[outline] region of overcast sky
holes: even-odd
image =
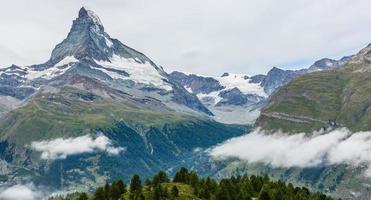
[[[178,70],[208,75],[219,75],[225,72],[254,74],[267,72],[271,67],[275,66],[286,69],[302,68],[323,57],[338,58],[342,56],[354,53],[371,42],[371,0],[230,0],[71,0],[2,0],[0,8],[0,67],[6,67],[13,63],[20,65],[27,65],[41,63],[47,60],[54,46],[65,38],[80,7],[85,6],[97,13],[111,37],[119,39],[124,43],[144,53],[159,65],[163,66],[168,71]]]

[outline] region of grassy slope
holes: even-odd
[[[370,115],[371,111],[371,73],[367,72],[361,73],[355,73],[348,67],[338,70],[327,71],[311,73],[298,78],[279,90],[272,98],[268,105],[264,108],[263,113],[283,113],[292,116],[308,117],[315,120],[307,120],[307,123],[295,122],[286,119],[270,117],[266,115],[262,115],[255,124],[269,130],[276,130],[281,129],[286,132],[309,132],[320,129],[323,125],[322,121],[326,121],[330,119],[335,119],[340,126],[345,126],[355,131],[360,130],[369,130],[371,127],[371,119]]]
[[[13,111],[0,121],[1,133],[1,137],[10,139],[18,144],[26,144],[31,141],[55,138],[60,137],[68,137],[89,134],[95,129],[100,128],[107,128],[111,126],[116,122],[123,121],[127,124],[133,127],[141,127],[146,128],[163,124],[164,122],[171,123],[194,120],[196,118],[179,113],[158,109],[152,109],[141,107],[130,101],[117,101],[110,99],[97,98],[92,101],[82,101],[72,97],[74,93],[85,93],[85,91],[81,91],[70,88],[66,88],[63,92],[55,94],[40,94],[27,104]]]

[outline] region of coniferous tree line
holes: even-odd
[[[143,200],[175,200],[188,199],[181,195],[192,195],[192,199],[219,200],[333,200],[333,198],[322,193],[318,192],[314,193],[309,191],[309,189],[304,187],[294,187],[291,183],[287,184],[281,181],[271,181],[268,176],[233,176],[229,178],[225,178],[219,181],[209,177],[205,178],[199,177],[195,171],[190,171],[183,167],[175,174],[172,181],[164,171],[159,172],[150,179],[145,180],[143,184],[139,175],[133,175],[128,188],[122,180],[115,181],[111,184],[106,184],[105,186],[97,188],[94,193],[90,194],[82,193],[75,193],[65,197],[56,197],[52,200]],[[180,191],[180,187],[186,187],[192,190]]]

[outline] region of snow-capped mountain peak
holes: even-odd
[[[74,20],[68,36],[62,42],[58,44],[52,52],[50,59],[45,64],[21,67],[25,72],[20,76],[28,80],[43,79],[50,80],[65,73],[71,68],[74,68],[74,73],[84,70],[84,75],[88,75],[87,72],[92,73],[95,78],[97,78],[96,74],[100,74],[101,79],[120,80],[130,81],[139,84],[166,90],[171,90],[172,86],[168,82],[165,72],[147,57],[143,54],[123,44],[119,41],[110,37],[104,30],[104,26],[98,16],[92,11],[82,7],[79,12],[78,17]],[[87,67],[91,69],[87,71]]]
[[[79,18],[84,18],[91,19],[93,22],[95,24],[102,27],[103,29],[103,25],[100,19],[96,13],[91,10],[87,9],[84,7],[82,7],[79,11]]]
[[[82,89],[91,89],[95,87],[110,91],[118,91],[134,98],[151,98],[175,110],[198,111],[211,115],[212,114],[199,100],[195,95],[190,93],[179,84],[170,80],[168,75],[162,68],[158,66],[145,55],[127,46],[116,39],[111,38],[104,30],[104,26],[99,18],[94,12],[82,7],[79,12],[78,16],[73,22],[70,31],[65,39],[54,48],[48,61],[44,63],[30,66],[13,66],[6,68],[0,70],[0,97],[5,96],[13,97],[19,100],[25,100],[37,91],[43,92],[42,88],[49,89],[55,87],[59,89],[65,86],[74,87],[81,87],[81,83],[87,87]],[[104,93],[108,91],[100,91]]]
[[[59,44],[56,47],[52,52],[50,60],[51,62],[55,62],[56,60],[60,60],[67,56],[73,56],[79,59],[86,57],[101,60],[106,60],[110,57],[115,53],[115,47],[113,39],[104,31],[104,27],[101,21],[97,15],[92,11],[86,9],[82,7],[79,12],[78,17],[74,20],[70,31],[66,39],[65,39]]]

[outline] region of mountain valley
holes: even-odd
[[[265,74],[250,75],[225,72],[220,76],[207,76],[176,71],[169,73],[142,53],[109,36],[99,18],[93,11],[82,7],[72,25],[67,37],[54,48],[49,59],[44,63],[26,66],[11,65],[0,69],[0,188],[31,183],[48,191],[92,191],[106,183],[121,179],[127,182],[136,173],[145,179],[162,169],[172,176],[183,166],[196,171],[200,176],[220,179],[245,174],[271,177],[272,181],[281,180],[346,199],[369,199],[371,180],[362,174],[369,166],[363,159],[367,157],[369,137],[362,138],[365,143],[356,143],[360,150],[347,143],[344,148],[359,153],[356,167],[348,163],[324,164],[305,166],[276,166],[262,162],[257,157],[268,152],[270,139],[264,142],[254,161],[241,159],[237,156],[231,156],[221,159],[213,156],[213,151],[217,148],[260,130],[268,137],[276,138],[295,136],[304,138],[302,143],[296,138],[288,138],[303,144],[318,136],[325,136],[335,130],[349,130],[349,134],[338,140],[345,141],[357,133],[369,134],[371,127],[371,44],[355,54],[338,59],[322,58],[308,67],[297,70],[286,70],[274,67]],[[283,151],[288,144],[280,143],[276,151]],[[238,153],[244,152],[236,144],[232,150]],[[314,143],[313,149],[320,148],[323,143]],[[303,150],[303,157],[310,156],[311,152]],[[272,155],[280,155],[273,150]],[[254,196],[261,196],[255,191]],[[288,159],[282,155],[281,160]],[[186,188],[190,185],[179,185]]]

